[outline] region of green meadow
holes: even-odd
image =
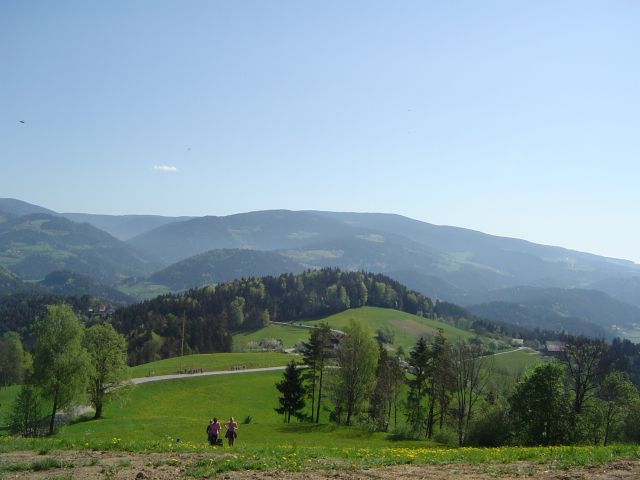
[[[12,386],[4,387],[0,387],[0,432],[7,423],[6,418],[10,411],[20,388],[20,386],[14,385]]]
[[[275,324],[272,324],[258,330],[238,332],[233,334],[233,349],[236,351],[241,350],[250,342],[258,342],[263,339],[277,339],[281,341],[284,348],[290,348],[295,347],[298,342],[308,340],[310,331],[309,328]]]
[[[127,399],[122,403],[114,402],[108,405],[103,419],[81,421],[64,427],[57,436],[61,440],[76,444],[102,444],[111,442],[115,437],[118,443],[158,444],[173,443],[176,439],[195,445],[206,446],[205,429],[209,419],[215,416],[225,421],[233,416],[239,424],[238,444],[257,446],[282,445],[315,446],[323,444],[339,447],[350,447],[364,442],[373,448],[390,444],[385,433],[373,433],[357,428],[338,427],[332,424],[283,423],[282,417],[275,412],[278,394],[274,384],[282,378],[282,372],[259,372],[152,382],[132,387]],[[427,444],[423,442],[399,442],[403,445]],[[244,423],[248,417],[252,417],[249,423]]]
[[[548,361],[548,357],[544,357],[532,349],[524,349],[520,350],[514,350],[507,352],[497,354],[491,357],[493,362],[493,369],[499,372],[504,372],[512,376],[518,377],[541,362]]]
[[[439,321],[422,317],[392,309],[373,307],[360,307],[362,308],[351,309],[320,319],[302,321],[295,323],[310,326],[316,326],[323,322],[328,323],[333,329],[342,330],[349,324],[350,320],[360,321],[368,326],[373,335],[377,329],[388,327],[394,332],[394,341],[392,346],[396,348],[401,346],[406,351],[410,350],[421,336],[432,336],[436,334],[438,329],[442,329],[446,337],[451,341],[473,338],[474,334]],[[258,342],[262,339],[273,338],[281,340],[284,347],[289,348],[294,347],[298,342],[308,340],[310,329],[293,325],[282,325],[272,324],[267,327],[249,332],[239,332],[233,335],[234,350],[241,350],[243,346],[252,341]]]
[[[459,339],[468,339],[474,337],[473,333],[459,329],[443,322],[418,316],[397,310],[373,307],[363,307],[355,309],[350,309],[319,320],[307,321],[303,323],[314,326],[326,321],[333,329],[341,330],[347,327],[351,320],[359,321],[367,325],[373,334],[378,329],[388,327],[395,333],[393,347],[401,346],[407,351],[412,348],[420,337],[436,335],[438,329],[442,329],[446,338],[451,341],[455,341]]]
[[[205,372],[210,371],[232,370],[237,367],[251,369],[286,365],[291,359],[298,360],[298,356],[279,353],[264,352],[266,353],[223,353],[186,355],[182,357],[174,357],[132,367],[129,369],[131,378],[138,378],[153,375],[163,375],[174,374],[185,369],[201,369]]]

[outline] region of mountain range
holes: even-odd
[[[500,237],[462,228],[435,225],[392,214],[278,210],[251,212],[226,216],[184,217],[166,217],[145,215],[100,215],[57,212],[13,199],[0,199],[0,264],[22,280],[39,281],[55,270],[65,270],[89,276],[98,282],[144,297],[147,285],[167,291],[177,291],[238,278],[327,267],[383,273],[430,297],[464,305],[476,314],[509,322],[581,332],[591,326],[614,332],[613,328],[635,329],[640,323],[640,266],[635,263],[511,238]]]

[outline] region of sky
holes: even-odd
[[[13,197],[58,211],[114,214],[219,215],[274,208],[397,213],[432,223],[458,226],[640,262],[640,61],[640,3],[629,0],[595,1],[283,1],[173,1],[151,0],[95,2],[3,0],[0,4],[0,197]]]

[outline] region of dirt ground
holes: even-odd
[[[366,470],[324,471],[307,471],[302,473],[241,471],[223,473],[214,478],[222,479],[287,480],[301,479],[308,480],[331,479],[339,480],[372,479],[395,479],[464,480],[515,479],[534,478],[538,480],[585,480],[640,479],[640,462],[620,461],[605,465],[569,470],[552,470],[547,466],[524,462],[500,465],[469,465],[453,464],[433,466],[427,465],[411,465],[395,466]],[[7,479],[39,479],[72,478],[76,480],[99,479],[111,480],[128,479],[167,480],[183,477],[188,464],[210,457],[196,454],[150,454],[99,452],[74,452],[62,451],[42,455],[32,452],[15,452],[3,454],[1,460],[4,465],[29,464],[51,458],[63,463],[63,468],[56,468],[43,471],[25,471],[5,472],[0,478]]]

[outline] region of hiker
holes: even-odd
[[[214,446],[218,445],[218,437],[221,426],[216,416],[211,421],[207,429],[209,443]]]
[[[233,446],[234,445],[234,441],[237,436],[237,432],[238,424],[235,422],[233,416],[232,418],[231,416],[229,421],[224,424],[227,429],[225,436],[228,440],[228,444],[229,446]]]

